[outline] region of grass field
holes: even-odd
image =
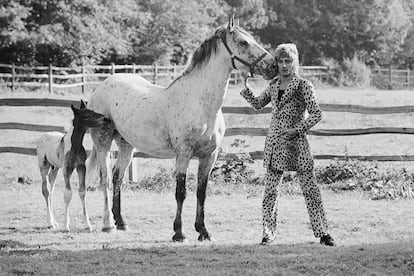
[[[206,223],[214,238],[213,242],[199,243],[193,227],[195,211],[195,194],[190,192],[184,208],[183,227],[189,243],[179,244],[170,242],[173,233],[172,224],[175,212],[175,201],[173,193],[128,192],[123,195],[124,216],[129,224],[131,231],[108,234],[100,232],[101,222],[102,197],[100,192],[90,192],[88,202],[92,224],[97,229],[90,233],[85,231],[80,212],[80,200],[75,196],[72,203],[72,233],[45,230],[45,217],[44,202],[38,186],[26,186],[0,192],[0,199],[2,203],[0,229],[0,269],[3,275],[87,275],[91,274],[106,275],[288,275],[294,274],[317,275],[409,275],[414,273],[414,201],[373,201],[356,192],[341,193],[323,192],[331,232],[339,245],[335,248],[329,248],[319,245],[310,228],[303,197],[281,195],[280,216],[277,241],[269,247],[258,246],[261,235],[260,216],[260,196],[251,197],[241,191],[230,195],[212,195],[207,198],[206,213]],[[58,222],[62,222],[63,206],[61,186],[56,192],[55,204]]]
[[[92,233],[85,232],[80,212],[80,202],[75,191],[72,202],[72,232],[52,231],[44,228],[46,224],[45,202],[41,194],[40,179],[35,157],[8,153],[0,155],[0,275],[168,275],[394,275],[414,275],[414,200],[374,201],[359,191],[335,193],[329,190],[322,190],[331,232],[339,245],[335,248],[325,248],[312,235],[304,202],[303,196],[281,194],[278,237],[274,245],[267,247],[258,246],[261,235],[261,197],[264,187],[209,186],[206,204],[206,223],[214,238],[215,242],[199,243],[193,227],[195,216],[195,195],[192,186],[184,206],[183,225],[189,242],[185,244],[170,243],[173,234],[172,225],[175,213],[174,193],[170,190],[158,193],[143,191],[123,193],[123,212],[131,230],[127,232],[101,233],[103,198],[99,191],[88,192],[88,204],[92,223],[95,229]],[[314,154],[396,155],[414,154],[414,137],[409,135],[364,135],[343,137],[308,137]],[[320,103],[339,103],[380,106],[414,105],[414,91],[353,90],[334,88],[321,88],[316,92]],[[413,127],[413,114],[385,115],[365,115],[325,112],[323,120],[315,128],[356,128],[386,126]],[[0,107],[0,122],[15,122],[59,125],[67,125],[71,116],[70,109],[29,107]],[[223,146],[225,151],[233,152],[263,150],[264,137],[226,137]],[[33,142],[41,133],[23,131],[1,130],[0,135],[0,146],[15,146],[34,147]],[[226,126],[245,126],[268,127],[269,115],[248,116],[226,115]],[[139,159],[139,177],[151,176],[161,168],[173,169],[173,160]],[[59,174],[55,200],[55,215],[59,223],[63,222],[63,179]],[[240,87],[232,86],[226,98],[225,105],[247,105],[238,94]],[[404,167],[412,173],[414,169],[412,162],[387,162],[378,164],[380,169]],[[2,92],[0,97],[51,97],[46,93],[10,93]],[[250,165],[260,176],[264,172],[259,159]],[[17,183],[18,176],[32,180],[30,185]],[[235,139],[243,139],[245,143],[238,147],[230,146]],[[196,173],[197,161],[191,161],[190,172]],[[72,92],[69,98],[76,99],[88,97]],[[259,93],[263,88],[263,83],[252,84]],[[316,161],[318,167],[331,161]],[[91,142],[87,136],[86,147],[90,148]],[[55,94],[56,98],[69,97]]]

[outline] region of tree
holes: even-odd
[[[118,52],[127,52],[128,45],[114,17],[118,12],[109,9],[97,0],[90,0],[84,1],[80,0],[66,1],[60,0],[56,1],[52,0],[23,1],[14,0],[0,3],[0,23],[1,30],[0,43],[1,51],[10,54],[2,56],[2,62],[24,64],[47,64],[51,62],[62,66],[79,63],[83,56],[93,62],[98,61],[110,51],[114,49]]]
[[[364,1],[350,0],[295,0],[291,1],[285,0],[273,0],[268,2],[269,8],[269,25],[259,32],[260,36],[274,47],[278,44],[284,42],[293,42],[297,44],[301,54],[301,61],[305,64],[318,64],[322,58],[333,58],[341,62],[344,58],[352,58],[356,52],[360,58],[368,60],[371,56],[380,63],[387,63],[394,55],[402,45],[409,29],[410,25],[403,7],[397,0],[368,0]],[[396,20],[397,14],[402,14],[401,21]]]
[[[210,1],[209,3],[199,0],[148,0],[144,1],[140,1],[140,8],[147,17],[146,24],[131,26],[131,28],[135,30],[131,35],[130,39],[133,46],[133,54],[131,57],[133,62],[147,64],[152,63],[156,61],[162,63],[178,63],[185,62],[192,51],[198,45],[210,34],[220,13],[217,13],[221,6],[220,1]],[[182,56],[178,61],[177,56]],[[172,55],[176,59],[171,60]]]

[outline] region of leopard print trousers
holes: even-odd
[[[315,237],[321,237],[328,234],[328,229],[326,217],[319,188],[316,184],[316,179],[313,171],[297,171],[301,186],[310,219],[310,221],[313,231]],[[273,241],[276,233],[279,185],[282,179],[283,171],[280,171],[268,168],[265,178],[265,188],[262,206],[263,230],[263,237]]]

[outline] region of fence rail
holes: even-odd
[[[414,105],[384,107],[371,107],[358,105],[340,104],[320,104],[322,111],[331,112],[341,112],[365,114],[388,114],[409,113],[414,112]],[[68,107],[72,104],[76,106],[79,105],[79,100],[56,99],[48,98],[2,98],[0,101],[0,106],[39,106],[62,107]],[[238,106],[225,106],[221,108],[223,113],[232,114],[237,114],[250,115],[271,113],[271,107],[266,107],[261,110],[257,111],[251,107],[247,106],[242,107]]]
[[[414,155],[377,155],[373,156],[351,155],[313,155],[314,159],[321,160],[334,159],[341,160],[345,160],[354,159],[364,161],[414,161]],[[28,155],[36,156],[37,154],[35,148],[17,147],[0,147],[0,153],[14,153]],[[263,159],[263,151],[253,151],[255,152],[243,153],[220,153],[218,158],[236,158],[242,155],[248,154],[250,158],[255,159]],[[134,152],[133,157],[136,158],[148,158],[167,159],[171,159],[168,157],[156,157],[140,152]],[[113,155],[116,156],[117,154],[116,150]],[[90,150],[87,150],[89,155]],[[131,171],[129,174],[131,175]]]
[[[311,130],[307,133],[310,135],[317,136],[347,136],[356,135],[379,134],[414,134],[414,128],[383,127],[373,127],[375,128],[351,129],[321,129]],[[28,124],[12,122],[8,122],[4,123],[0,123],[0,129],[10,129],[30,131],[41,132],[47,132],[56,131],[64,133],[65,131],[64,127],[60,126],[45,125],[35,124]],[[225,132],[225,136],[235,136],[239,135],[244,136],[266,136],[268,132],[268,128],[256,128],[242,127],[244,128],[236,127],[231,128],[227,128]]]

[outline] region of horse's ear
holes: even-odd
[[[82,99],[81,102],[80,107],[81,109],[86,108],[86,104]]]
[[[71,108],[73,112],[73,113],[77,114],[79,109],[75,107],[75,106],[71,104]]]
[[[239,18],[237,18],[237,19],[236,23],[237,21],[236,27],[240,27],[239,22]]]
[[[234,25],[234,15],[233,15],[229,18],[229,22],[227,28],[229,32],[233,31]]]

